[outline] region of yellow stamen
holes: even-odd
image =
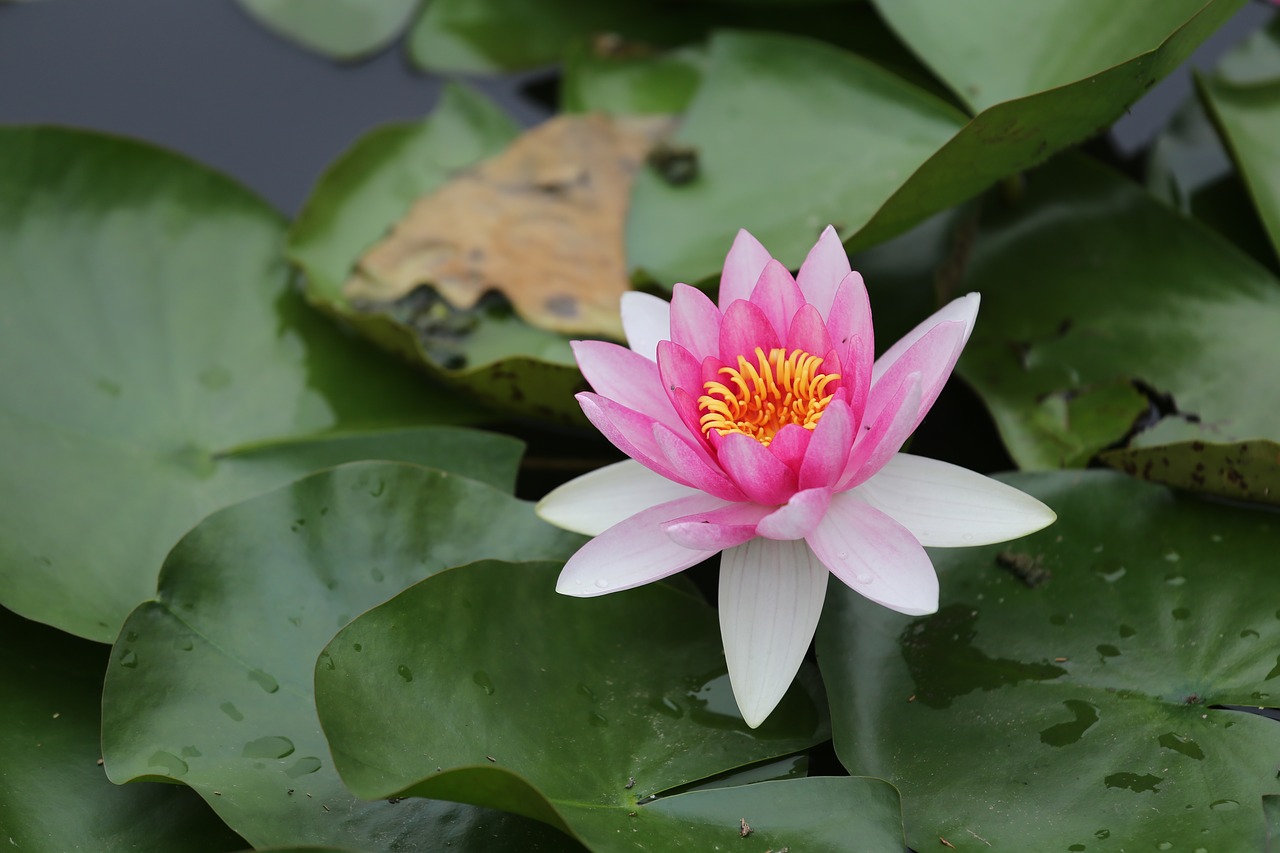
[[[794,423],[812,431],[835,394],[827,394],[827,387],[840,378],[839,374],[818,372],[824,360],[797,348],[788,353],[782,348],[774,348],[767,354],[757,346],[755,365],[739,354],[737,367],[724,366],[717,373],[726,377],[725,381],[709,381],[704,384],[705,394],[699,397],[700,425],[704,434],[710,436],[713,429],[721,435],[737,432],[748,435],[767,446],[784,426]]]

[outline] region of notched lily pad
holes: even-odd
[[[1102,452],[1099,458],[1103,463],[1150,481],[1234,499],[1280,505],[1280,443],[1266,440],[1222,444],[1193,441],[1148,448],[1128,448]]]
[[[557,117],[522,134],[499,155],[453,176],[448,182],[418,200],[387,237],[363,255],[342,293],[359,310],[375,310],[427,283],[454,309],[472,309],[487,293],[500,292],[527,323],[564,333],[622,336],[619,298],[629,287],[622,234],[633,180],[653,146],[673,128],[672,119],[662,116],[630,117],[590,114]]]

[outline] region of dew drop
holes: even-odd
[[[1136,635],[1136,629],[1128,625],[1123,624],[1119,626],[1118,632],[1121,639],[1129,638]]]
[[[1240,632],[1240,638],[1258,639],[1260,636],[1259,632],[1255,630],[1246,628]]]
[[[397,667],[397,673],[401,679],[402,679],[406,682],[411,682],[413,679],[413,675],[410,669],[405,665],[402,664]]]
[[[137,655],[131,650],[125,650],[118,661],[120,665],[127,668],[136,668],[137,664]]]
[[[185,758],[201,757],[202,753],[194,746],[184,746],[181,751],[182,756]]]
[[[1170,586],[1180,586],[1186,584],[1186,576],[1179,574],[1170,574],[1165,577],[1165,583]]]
[[[273,694],[279,691],[279,685],[275,678],[268,674],[260,670],[253,670],[248,673],[248,678],[269,694]]]
[[[588,713],[588,722],[594,727],[600,728],[607,727],[609,724],[607,718],[600,714],[594,711]]]
[[[594,584],[597,588],[602,589],[607,589],[609,586],[609,582],[604,579],[597,579]]]
[[[1210,809],[1218,811],[1231,810],[1237,809],[1240,805],[1239,802],[1231,799],[1224,799],[1215,801],[1210,804]]]
[[[1172,843],[1168,841],[1165,841],[1158,844],[1157,847],[1158,850],[1165,851],[1172,849]]]
[[[370,572],[372,580],[375,582],[382,582],[386,576],[384,574],[378,567],[373,567]]]
[[[177,648],[182,651],[191,651],[194,647],[193,641],[189,638],[183,638],[176,642]]]
[[[1080,853],[1080,851],[1084,851],[1088,848],[1083,844],[1072,844],[1066,849],[1072,853]]]
[[[315,772],[322,766],[322,762],[316,757],[308,756],[297,759],[290,767],[285,770],[286,775],[291,778],[295,778]]]
[[[372,497],[379,498],[384,494],[386,486],[385,481],[379,480],[373,490],[369,491]]]
[[[1104,840],[1110,837],[1111,832],[1107,829],[1100,829],[1094,833],[1095,838],[1099,840]]]
[[[352,647],[355,652],[362,652],[363,648],[363,645],[359,643],[354,643]]]
[[[230,702],[224,702],[219,706],[221,711],[232,720],[238,722],[242,721],[244,718],[243,714]]]
[[[242,751],[242,757],[257,759],[275,759],[284,758],[293,753],[295,748],[293,743],[289,738],[281,736],[267,736],[246,743]]]
[[[872,575],[868,574],[861,574],[854,576],[857,583],[864,586],[872,583],[874,579]]]
[[[1120,650],[1115,646],[1110,644],[1102,644],[1095,647],[1098,654],[1104,658],[1118,657],[1121,653]]]
[[[576,689],[582,695],[594,701],[596,699],[596,695],[594,691],[586,685],[582,683],[578,683]]]
[[[1181,559],[1179,553],[1173,550],[1169,550],[1163,555],[1163,559],[1168,562],[1177,562]]]
[[[483,671],[477,671],[473,673],[473,682],[483,690],[486,695],[492,696],[495,692],[495,688],[489,676]]]
[[[684,715],[684,708],[669,697],[663,697],[657,706],[657,710],[667,715],[678,719]]]
[[[837,558],[841,560],[845,560],[849,558],[847,552],[841,551],[837,553]]]
[[[1107,583],[1114,583],[1125,576],[1127,569],[1124,565],[1113,562],[1105,562],[1096,566],[1094,569],[1095,574]]]

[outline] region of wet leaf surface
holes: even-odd
[[[0,132],[0,275],[4,283],[0,364],[0,444],[21,449],[0,459],[0,602],[16,612],[92,639],[110,641],[133,606],[154,594],[156,573],[171,544],[208,512],[322,466],[350,460],[345,451],[369,452],[340,435],[385,435],[384,453],[408,453],[412,461],[430,461],[452,441],[473,442],[469,434],[424,432],[415,438],[399,430],[422,423],[469,423],[487,417],[479,407],[453,397],[345,334],[307,308],[292,289],[279,251],[285,224],[264,203],[217,173],[148,145],[86,132],[9,128]]]
[[[436,470],[395,463],[356,463],[319,473],[212,515],[179,542],[164,565],[158,597],[133,611],[112,651],[103,698],[103,748],[108,775],[117,782],[155,778],[190,786],[245,838],[256,845],[309,842],[376,850],[431,851],[448,849],[557,851],[574,848],[555,832],[531,822],[472,807],[421,800],[398,802],[357,800],[340,782],[314,713],[312,675],[317,655],[335,631],[356,615],[442,568],[486,557],[554,557],[571,553],[581,539],[535,519],[531,506],[483,484]],[[389,741],[403,742],[404,732],[384,730]]]
[[[428,796],[482,804],[537,818],[571,832],[594,850],[707,849],[706,838],[736,842],[740,802],[767,802],[765,790],[811,792],[813,779],[723,790],[695,792],[647,805],[650,796],[737,767],[804,749],[828,737],[820,690],[808,672],[764,725],[753,731],[742,722],[728,685],[715,610],[662,583],[587,600],[558,595],[553,589],[560,566],[487,562],[440,573],[354,621],[331,641],[316,668],[317,706],[343,781],[362,797]],[[878,826],[885,813],[877,808],[862,817],[851,808],[849,829],[865,819]],[[684,803],[697,821],[676,820]],[[769,821],[783,821],[783,813],[769,810]],[[830,796],[848,796],[838,784]]]
[[[1261,796],[1280,792],[1275,775],[1280,726],[1273,720],[1216,705],[1277,705],[1280,579],[1272,569],[1280,537],[1280,517],[1273,512],[1217,505],[1102,471],[1011,475],[1007,481],[1047,502],[1059,515],[1056,524],[1024,540],[981,548],[931,550],[943,589],[938,614],[916,618],[894,614],[833,583],[818,635],[818,658],[831,695],[836,749],[849,772],[882,776],[901,790],[908,841],[915,850],[933,849],[940,835],[964,851],[995,849],[1112,851],[1198,845],[1209,850],[1257,850],[1262,836]],[[1013,551],[1039,561],[1050,578],[1033,588],[998,563],[996,556]]]
[[[1146,448],[1133,448],[1102,452],[1099,458],[1105,464],[1146,480],[1232,499],[1280,505],[1280,444],[1273,441],[1257,440],[1230,444],[1212,444],[1196,441]]]
[[[0,825],[6,845],[15,850],[60,851],[82,853],[221,853],[244,844],[193,792],[169,785],[143,784],[119,787],[110,782],[101,764],[99,700],[108,649],[29,621],[0,608],[0,632],[7,650],[0,662],[0,798]]]
[[[1030,176],[1025,195],[1013,204],[989,200],[959,289],[983,292],[982,315],[957,368],[985,400],[1015,461],[1026,469],[1078,464],[1111,445],[1152,446],[1196,440],[1224,445],[1280,435],[1280,399],[1257,391],[1272,380],[1261,367],[1280,360],[1280,281],[1205,228],[1177,215],[1125,180],[1082,158],[1067,158]]]

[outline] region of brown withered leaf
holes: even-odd
[[[618,299],[629,287],[625,255],[624,226],[633,180],[652,148],[675,126],[669,117],[609,117],[601,115],[560,116],[524,133],[501,154],[459,174],[437,190],[420,198],[390,234],[362,257],[343,290],[348,299],[365,304],[394,302],[424,284],[432,286],[446,302],[458,309],[472,308],[486,292],[499,291],[527,323],[563,333],[622,335]]]

